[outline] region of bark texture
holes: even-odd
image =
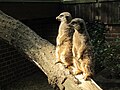
[[[51,44],[51,43],[44,39],[43,39],[40,37],[33,31],[28,27],[20,22],[21,21],[16,20],[13,18],[5,14],[1,11],[0,12],[0,38],[4,39],[6,41],[11,45],[12,45],[23,54],[39,67],[43,72],[47,75],[49,83],[55,88],[58,89],[59,88],[61,90],[102,90],[92,79],[88,81],[84,81],[83,79],[79,80],[79,84],[76,84],[75,82],[75,78],[81,77],[80,75],[78,76],[74,76],[70,75],[68,70],[64,68],[65,67],[60,64],[56,64],[55,66],[55,46]],[[59,87],[57,88],[56,87],[57,85]]]

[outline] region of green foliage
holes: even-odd
[[[91,39],[91,41],[94,47],[94,51],[95,59],[94,57],[95,61],[95,66],[96,64],[95,69],[95,71],[98,72],[102,70],[104,68],[103,63],[104,57],[102,57],[102,55],[105,49],[105,37],[104,33],[106,32],[105,27],[106,26],[102,23],[100,23],[96,21],[95,22],[91,22],[87,23],[87,29]]]
[[[107,31],[105,27],[105,24],[101,23],[97,21],[93,22],[90,22],[86,23],[88,32],[90,34],[91,40],[92,43],[94,47],[95,63],[95,72],[98,73],[104,69],[105,68],[109,68],[110,71],[108,73],[110,78],[112,78],[119,77],[120,75],[120,57],[119,50],[120,46],[118,45],[114,45],[114,46],[109,44],[106,40],[105,38],[105,34]],[[118,39],[116,39],[116,42],[120,42],[120,40]]]
[[[116,78],[120,77],[120,52],[119,54],[120,50],[120,46],[118,45],[113,45],[107,44],[104,52],[102,55],[104,58],[103,63],[102,63],[104,67],[110,68],[108,69],[111,71],[108,72],[109,76],[109,78]]]

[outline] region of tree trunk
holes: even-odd
[[[23,54],[39,67],[48,77],[48,80],[49,82],[54,88],[62,90],[102,90],[92,79],[88,81],[80,80],[79,79],[79,84],[76,84],[74,79],[79,77],[70,75],[68,70],[64,68],[64,66],[60,64],[56,64],[55,66],[55,46],[51,44],[51,43],[44,39],[43,39],[40,37],[33,31],[28,27],[23,24],[19,21],[5,14],[1,11],[0,12],[0,38],[4,39],[6,41],[11,45],[12,45]],[[58,86],[58,88],[55,87]]]

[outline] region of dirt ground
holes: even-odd
[[[55,90],[48,84],[47,77],[45,75],[37,72],[37,73],[34,74],[25,78],[23,78],[13,83],[12,83],[9,85],[5,87],[2,87],[4,88],[0,90]]]

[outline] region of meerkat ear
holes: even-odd
[[[83,23],[80,23],[81,29],[83,29],[84,31],[85,28]]]
[[[71,17],[70,16],[66,16],[66,20],[69,21],[71,20]]]

